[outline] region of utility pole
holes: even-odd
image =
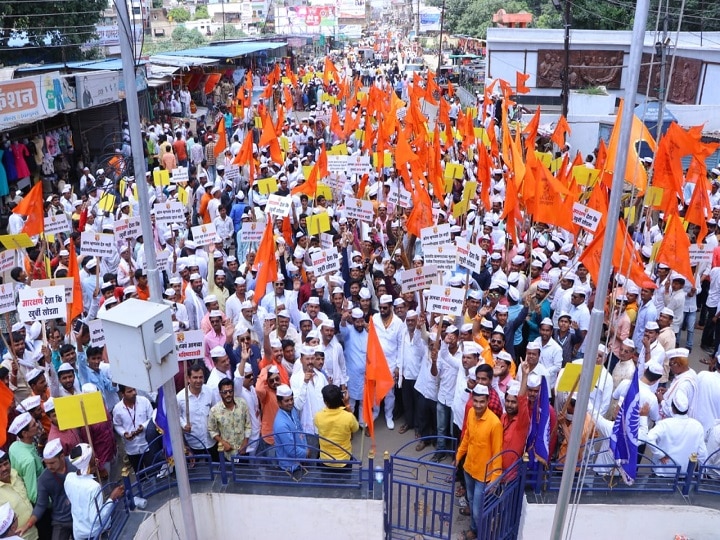
[[[664,120],[665,98],[667,89],[666,72],[666,62],[667,54],[666,54],[668,39],[668,11],[666,6],[666,10],[663,17],[663,34],[662,41],[655,44],[656,54],[660,56],[660,84],[658,90],[658,116],[656,128],[656,142],[659,142],[663,131]],[[657,7],[660,9],[660,5]]]
[[[604,312],[611,269],[614,243],[617,232],[626,166],[626,155],[622,152],[617,152],[614,167],[612,187],[609,200],[608,216],[613,216],[608,220],[604,236],[604,247],[601,257],[597,287],[587,335],[585,341],[585,351],[571,432],[559,491],[556,503],[551,536],[551,540],[560,540],[565,537],[565,525],[572,487],[575,481],[583,428],[587,412],[598,347],[600,341],[604,317]],[[622,117],[618,119],[621,127],[618,148],[624,149],[629,147],[635,102],[640,71],[649,6],[649,0],[637,0],[630,51],[628,57],[627,80],[625,84],[624,103]]]
[[[123,78],[125,86],[125,96],[131,141],[134,175],[136,182],[143,238],[150,239],[154,238],[150,215],[148,189],[141,131],[139,107],[136,88],[135,58],[133,52],[134,38],[134,27],[130,18],[126,0],[114,0],[118,16]],[[173,452],[178,489],[184,527],[184,540],[198,540],[186,462],[184,456],[185,452],[183,435],[181,430],[174,381],[171,377],[163,386],[165,407]],[[150,291],[150,302],[163,304],[160,275],[157,264],[154,242],[148,240],[144,245],[144,252],[147,265],[148,283]]]
[[[445,0],[443,0],[441,8],[440,21],[439,43],[438,50],[438,63],[436,73],[436,80],[440,81],[439,80],[441,75],[442,57],[442,48],[443,38],[444,24],[445,4]]]
[[[571,16],[571,5],[570,0],[564,0],[564,13],[563,17],[564,21],[564,65],[562,85],[562,114],[566,119],[568,116],[568,111],[570,84],[569,82],[570,62],[570,38]]]
[[[417,7],[416,12],[417,10],[416,17],[416,39],[420,40],[419,39],[420,29],[420,0],[417,0],[417,4],[416,5]]]

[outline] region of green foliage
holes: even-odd
[[[180,7],[176,7],[169,10],[167,14],[169,20],[178,23],[183,23],[189,21],[191,17],[190,13],[187,9]]]
[[[540,14],[536,17],[534,19],[532,26],[538,28],[563,28],[563,19],[561,11],[555,8],[551,1],[544,2],[540,9]]]
[[[211,40],[213,42],[222,41],[228,39],[234,39],[242,37],[246,37],[246,34],[241,30],[230,24],[225,24],[224,29],[222,27],[216,31]]]
[[[517,13],[521,11],[530,11],[528,4],[523,0],[448,0],[446,4],[446,22],[449,32],[468,35],[485,39],[487,28],[493,26],[492,17],[498,10],[503,9],[509,13]]]
[[[190,48],[199,46],[205,44],[205,37],[196,29],[188,30],[186,27],[181,25],[175,28],[172,33],[172,41],[179,45],[181,45],[185,48]]]
[[[41,61],[50,62],[66,60],[74,60],[82,58],[81,45],[96,38],[95,26],[107,4],[107,0],[70,0],[59,2],[42,2],[22,1],[14,2],[5,0],[0,2],[0,63],[10,65],[30,61]],[[9,42],[14,38],[22,38],[24,35],[28,42],[25,51],[19,48],[8,50]]]
[[[195,10],[194,18],[195,20],[202,19],[206,19],[210,18],[209,12],[208,11],[207,6],[203,5],[198,5],[196,9]]]
[[[158,9],[163,7],[163,1],[161,0],[152,0],[152,8],[154,9]]]

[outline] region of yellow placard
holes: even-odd
[[[477,118],[478,111],[477,107],[468,107],[466,110],[466,115],[470,115],[473,119]]]
[[[558,392],[572,392],[574,387],[574,391],[579,390],[579,383],[577,386],[575,382],[579,379],[582,369],[582,364],[568,363],[565,367],[563,372],[558,382],[557,389]],[[596,365],[594,368],[592,387],[596,385],[600,375],[602,366]]]
[[[551,159],[550,168],[551,172],[555,173],[562,166],[563,160],[562,158],[556,158],[552,160]]]
[[[23,233],[13,235],[0,235],[0,242],[8,249],[25,248],[32,247],[35,245],[28,235],[29,234]]]
[[[386,151],[384,152],[383,167],[392,167],[392,157],[390,153]],[[374,167],[378,167],[378,156],[377,152],[373,152],[373,163]]]
[[[319,196],[323,196],[328,200],[332,200],[333,197],[331,188],[327,185],[320,183],[317,184],[317,188],[316,195]]]
[[[254,119],[254,127],[257,129],[261,129],[263,128],[261,119],[259,116],[255,116]]]
[[[119,188],[118,188],[122,198],[126,196],[127,182],[124,178],[119,181]]]
[[[60,430],[66,430],[104,422],[107,422],[107,416],[101,393],[99,391],[90,393],[80,394],[64,397],[59,397],[54,399],[55,409],[58,420],[58,426]],[[83,416],[83,407],[85,414],[85,419]]]
[[[288,77],[283,76],[281,80],[283,85],[291,85],[292,83],[291,79]]]
[[[653,207],[657,207],[661,205],[663,196],[663,188],[655,186],[650,186],[647,190],[645,197],[644,204]]]
[[[188,203],[188,195],[187,191],[183,188],[182,187],[178,187],[177,194],[177,200],[183,204],[185,207]]]
[[[135,200],[137,201],[138,199],[137,183],[136,182],[133,186],[133,195]]]
[[[162,169],[163,170],[158,169],[153,171],[153,179],[156,185],[165,186],[170,185],[170,180],[169,171]]]
[[[285,136],[281,136],[279,139],[279,143],[282,151],[286,153],[290,151],[290,146],[289,139]]]
[[[364,99],[366,95],[366,92],[362,91],[358,91],[356,97],[357,100],[360,101]]]
[[[269,194],[274,193],[278,190],[277,180],[271,177],[269,178],[259,179],[258,182],[259,192],[262,194]]]
[[[316,235],[326,231],[330,230],[330,221],[329,216],[326,212],[322,212],[322,213],[307,217],[306,222],[309,235]]]
[[[109,193],[105,193],[107,194],[103,195],[98,204],[98,205],[103,212],[112,212],[114,208],[115,200],[115,196]]]
[[[445,192],[449,194],[452,190],[454,179],[451,177],[444,177],[444,182]]]
[[[360,129],[356,129],[354,133],[355,135],[356,140],[361,141],[363,141],[365,136],[365,134],[364,130]]]
[[[310,178],[309,177],[313,167],[312,165],[305,165],[307,166],[302,166],[302,169],[303,175],[306,180]]]
[[[589,186],[594,185],[599,175],[600,171],[596,169],[589,168],[584,165],[580,165],[572,168],[572,173],[575,180],[578,185]]]
[[[552,159],[552,154],[549,152],[545,152],[537,151],[536,149],[535,154],[536,158],[543,163],[543,164],[546,168],[550,168],[551,163]]]
[[[655,261],[657,253],[659,249],[662,242],[662,240],[659,240],[654,243],[653,242],[650,260]]]
[[[628,207],[624,208],[624,216],[628,223],[633,223],[635,222],[636,214],[636,207],[634,206],[630,206],[632,207]]]
[[[473,181],[468,181],[465,185],[463,191],[463,195],[461,201],[455,204],[452,211],[453,215],[456,219],[460,216],[466,213],[471,198],[475,196],[477,187],[477,182]]]
[[[314,76],[315,74],[312,72],[307,72],[309,73],[305,73],[302,78],[303,83],[307,84]]]
[[[476,139],[477,139],[481,140],[483,144],[487,147],[491,146],[490,145],[490,140],[484,127],[475,127],[474,130],[475,135]]]
[[[348,155],[347,147],[345,143],[344,143],[333,146],[330,150],[326,151],[328,155]]]

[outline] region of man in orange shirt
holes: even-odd
[[[274,431],[274,421],[279,409],[276,393],[277,387],[281,384],[279,371],[276,366],[271,365],[262,369],[256,383],[256,392],[261,408],[261,439],[258,443],[256,451],[256,455],[264,456],[266,449],[274,444],[274,439],[272,435]]]
[[[187,148],[186,143],[182,136],[181,132],[176,132],[176,138],[172,145],[178,164],[183,167],[186,167],[188,162]]]
[[[496,479],[502,474],[502,459],[500,455],[503,443],[503,431],[501,422],[495,414],[488,408],[489,392],[487,387],[483,385],[476,385],[473,389],[472,395],[473,405],[473,413],[468,415],[464,433],[456,455],[455,465],[465,456],[464,471],[468,502],[471,509],[471,520],[470,529],[463,532],[461,537],[467,539],[473,539],[477,537],[477,525],[481,516],[483,498],[480,493],[485,489],[487,483]]]
[[[142,269],[140,268],[135,271],[136,290],[137,294],[137,298],[141,300],[149,300],[150,296],[147,273]]]

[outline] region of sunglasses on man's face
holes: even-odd
[[[280,378],[278,377],[268,378],[268,382],[279,382],[280,380]]]

